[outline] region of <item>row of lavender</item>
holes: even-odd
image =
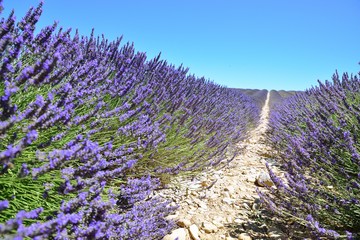
[[[188,75],[187,70],[182,67],[177,68],[159,59],[147,60],[145,54],[136,52],[131,44],[120,47],[121,38],[111,42],[102,37],[71,35],[69,30],[58,29],[56,23],[34,34],[35,26],[41,14],[42,4],[30,10],[22,20],[16,23],[14,14],[0,20],[0,198],[0,236],[5,238],[62,239],[74,238],[83,239],[160,239],[174,226],[164,218],[174,210],[166,200],[156,197],[153,193],[160,183],[157,177],[185,171],[194,171],[232,159],[237,154],[236,143],[245,137],[247,132],[259,119],[259,109],[252,99],[236,90],[225,88],[201,78]]]
[[[252,89],[239,89],[239,91],[240,91],[246,95],[252,98],[256,104],[257,104],[260,109],[264,106],[267,96],[267,94],[268,90],[262,89],[264,90]]]
[[[269,139],[276,151],[276,157],[282,164],[282,168],[286,172],[285,179],[281,179],[270,170],[270,175],[276,186],[276,190],[271,188],[272,195],[260,193],[261,198],[272,211],[288,222],[294,222],[289,227],[298,230],[291,233],[298,237],[327,238],[355,238],[360,236],[360,141],[359,137],[360,129],[360,83],[359,76],[344,74],[341,80],[336,72],[333,77],[333,82],[327,81],[323,83],[319,82],[319,86],[297,94],[275,109],[271,114],[270,120]]]
[[[276,106],[276,105],[281,104],[283,101],[301,91],[290,91],[278,90],[280,91],[275,90],[271,90],[270,93],[270,98],[269,105],[271,110],[277,107]]]

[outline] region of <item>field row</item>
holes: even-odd
[[[167,183],[175,174],[192,174],[225,161],[230,161],[238,154],[237,143],[245,138],[249,130],[258,123],[260,110],[259,104],[239,90],[226,88],[204,79],[189,75],[186,68],[172,66],[158,57],[147,61],[144,53],[136,52],[131,44],[120,45],[121,37],[112,43],[104,38],[91,36],[87,37],[59,28],[55,25],[44,28],[35,35],[34,30],[42,10],[41,3],[38,8],[30,10],[22,20],[16,23],[13,14],[1,20],[0,37],[0,95],[0,139],[0,237],[25,237],[42,239],[57,238],[99,239],[103,238],[134,239],[161,239],[174,225],[164,218],[175,209],[169,206],[167,200],[154,197],[152,191]]]

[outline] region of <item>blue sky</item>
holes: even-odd
[[[134,42],[136,50],[144,52],[151,58],[162,52],[162,58],[175,65],[182,64],[190,69],[190,73],[207,78],[219,84],[237,88],[303,90],[317,84],[317,79],[323,80],[330,79],[336,69],[340,72],[358,73],[360,69],[360,13],[360,1],[356,0],[234,0],[177,0],[104,0],[100,1],[88,0],[45,0],[43,13],[38,26],[40,27],[52,24],[56,20],[65,28],[78,28],[81,34],[89,35],[93,27],[96,35],[103,34],[110,40],[122,35],[125,42]],[[4,0],[4,12],[1,16],[7,16],[10,10],[14,8],[18,21],[30,6],[36,6],[39,0]]]

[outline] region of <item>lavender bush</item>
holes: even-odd
[[[263,90],[255,89],[237,89],[235,90],[240,91],[246,95],[252,98],[254,102],[255,102],[260,109],[264,106],[267,96],[268,90],[262,89]]]
[[[285,103],[279,106],[271,113],[269,135],[273,148],[277,150],[276,155],[277,160],[281,162],[283,170],[286,171],[285,179],[281,179],[269,169],[270,175],[276,186],[276,189],[271,189],[270,194],[259,192],[261,198],[272,211],[288,221],[293,221],[299,230],[304,227],[301,237],[308,236],[315,238],[354,238],[359,237],[360,221],[360,186],[359,182],[360,174],[360,157],[359,153],[360,147],[359,138],[360,114],[360,83],[358,75],[349,75],[345,73],[340,80],[338,73],[333,75],[333,81],[319,82],[319,86],[310,89],[303,93],[299,93],[285,101]]]
[[[290,91],[278,90],[280,91],[275,90],[271,90],[270,93],[270,99],[269,103],[270,105],[270,109],[272,109],[276,108],[276,105],[280,104],[286,99],[296,94],[296,93],[300,93],[300,91]]]
[[[121,45],[121,38],[111,42],[104,37],[84,36],[57,27],[56,23],[35,33],[35,27],[43,9],[41,4],[36,8],[30,9],[23,19],[17,22],[13,11],[8,18],[0,19],[0,212],[0,237],[20,239],[26,237],[34,239],[160,239],[173,228],[173,222],[166,220],[166,216],[176,210],[167,201],[156,196],[154,192],[161,184],[157,178],[167,174],[198,170],[233,158],[237,153],[236,143],[244,138],[247,132],[259,119],[259,109],[252,99],[239,92],[187,74],[187,69],[170,65],[158,57],[148,61],[144,53],[136,52],[132,44]]]

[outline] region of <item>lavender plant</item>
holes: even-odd
[[[136,52],[132,44],[121,45],[121,38],[110,42],[103,36],[95,37],[93,31],[90,36],[70,35],[71,31],[58,28],[56,23],[41,30],[36,35],[34,30],[42,11],[42,2],[38,7],[30,9],[23,19],[17,22],[13,11],[8,18],[0,19],[0,170],[0,237],[10,238],[57,239],[161,239],[174,225],[164,218],[175,210],[169,202],[154,195],[154,191],[160,184],[156,177],[163,174],[191,171],[215,165],[237,154],[236,143],[245,137],[247,131],[259,120],[259,109],[252,99],[241,93],[187,74],[187,70],[181,66],[177,68],[157,58],[148,61],[145,54]]]
[[[269,103],[270,105],[270,109],[274,109],[276,106],[276,105],[280,104],[286,99],[296,94],[296,93],[300,93],[300,91],[287,91],[281,90],[279,91],[275,90],[271,90],[270,93],[270,99]]]
[[[245,94],[251,97],[256,104],[257,104],[259,108],[262,108],[264,106],[267,96],[268,90],[262,89],[263,90],[255,89],[237,89],[237,91],[240,91]],[[269,95],[272,96],[272,95],[273,94]],[[275,90],[270,90],[273,91]]]
[[[277,176],[268,168],[277,189],[271,189],[270,194],[259,192],[261,198],[272,211],[283,218],[293,221],[298,227],[303,226],[307,231],[308,236],[315,238],[354,238],[359,237],[360,222],[359,181],[360,172],[359,165],[359,154],[360,146],[358,137],[360,121],[359,114],[360,97],[359,92],[360,83],[358,75],[349,75],[345,73],[340,80],[338,73],[333,75],[333,81],[319,82],[319,86],[310,89],[303,93],[299,93],[290,98],[272,112],[270,119],[269,140],[272,144],[273,148],[277,150],[276,157],[282,163],[282,167],[286,174],[285,180]]]

